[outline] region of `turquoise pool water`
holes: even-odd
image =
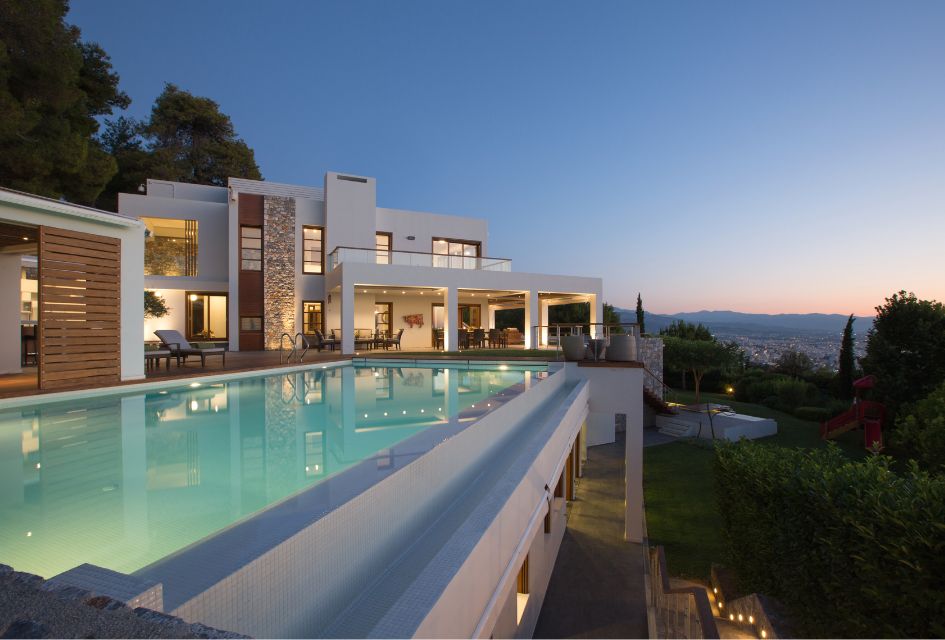
[[[128,573],[141,568],[367,459],[376,458],[378,468],[385,464],[386,449],[422,431],[476,419],[544,376],[544,367],[497,367],[490,369],[349,366],[197,384],[144,393],[118,394],[0,411],[0,562],[47,578],[85,562]]]

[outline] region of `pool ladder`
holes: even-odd
[[[283,333],[280,338],[280,363],[291,363],[294,357],[301,364],[305,355],[310,347],[310,343],[300,331],[293,336],[287,333]],[[285,347],[287,338],[289,342],[290,347],[287,353]],[[282,359],[285,354],[285,360]]]

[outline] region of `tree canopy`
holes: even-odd
[[[941,302],[918,299],[914,293],[901,291],[886,299],[885,305],[876,307],[877,314],[872,327],[868,333],[866,355],[861,362],[864,372],[877,376],[876,394],[893,414],[904,404],[915,402],[927,396],[932,390],[945,381],[945,307]]]
[[[692,372],[697,404],[700,400],[700,388],[702,380],[706,373],[717,370],[723,370],[738,363],[740,359],[740,350],[735,343],[720,343],[715,340],[689,339],[672,336],[664,335],[664,367],[668,369]]]
[[[776,370],[781,373],[788,375],[796,379],[812,373],[814,366],[813,362],[807,354],[796,350],[788,350],[781,353],[775,365]]]
[[[660,335],[685,339],[690,340],[713,341],[713,336],[707,327],[700,323],[696,324],[687,322],[684,320],[675,320],[667,327],[660,330]]]
[[[92,204],[116,171],[116,163],[95,138],[99,125],[96,118],[130,105],[130,98],[118,88],[119,77],[113,70],[109,57],[98,44],[81,41],[79,28],[65,24],[68,0],[0,1],[0,150],[0,185],[55,198],[63,197],[82,204]]]
[[[148,178],[221,186],[226,186],[229,177],[262,179],[253,151],[236,133],[230,117],[221,112],[218,104],[208,98],[196,96],[168,83],[153,105],[149,120],[142,122],[122,117],[108,123],[101,139],[103,145],[114,157],[118,165],[118,172],[102,194],[98,203],[102,208],[114,208],[118,192],[133,192]]]

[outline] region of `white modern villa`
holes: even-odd
[[[548,309],[555,304],[589,303],[590,332],[598,336],[603,304],[601,278],[515,272],[509,259],[491,258],[485,220],[377,207],[375,179],[329,172],[321,188],[234,179],[225,187],[149,180],[138,194],[120,194],[118,214],[0,189],[0,290],[6,342],[0,341],[0,380],[35,375],[30,394],[0,393],[0,566],[0,585],[58,593],[79,619],[108,614],[85,606],[90,593],[149,611],[257,637],[532,637],[555,565],[589,447],[625,439],[625,474],[618,481],[624,540],[642,541],[642,433],[652,414],[645,406],[646,366],[661,370],[661,342],[626,333],[633,357],[562,363],[553,349],[540,359],[442,356],[472,346],[548,346]],[[182,363],[145,374],[145,346],[156,330],[177,331],[187,342],[212,343],[269,364],[241,369]],[[299,333],[332,350],[286,365],[268,354]],[[524,309],[525,325],[511,345],[495,331],[498,310]],[[171,310],[165,317],[144,320],[142,292],[155,291]],[[425,353],[392,358],[377,345]]]
[[[401,349],[440,349],[454,352],[461,344],[461,328],[492,330],[497,309],[523,308],[525,315],[524,348],[532,348],[547,342],[547,321],[549,305],[589,302],[591,324],[602,320],[602,280],[595,278],[513,272],[511,260],[489,257],[489,240],[486,220],[377,207],[375,179],[330,172],[324,177],[324,187],[309,187],[230,178],[228,188],[149,180],[141,194],[119,194],[119,214],[140,218],[147,227],[145,245],[145,286],[164,298],[171,310],[170,315],[147,322],[146,339],[157,329],[176,329],[190,340],[226,342],[231,352],[279,348],[282,334],[334,335],[343,354],[354,354],[359,348],[358,338],[402,333]]]

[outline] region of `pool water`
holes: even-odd
[[[128,573],[133,572],[373,456],[382,466],[386,449],[422,431],[478,418],[545,375],[543,367],[497,367],[490,369],[355,366],[350,365],[171,388],[145,393],[123,393],[66,402],[48,403],[0,412],[0,563],[47,578],[85,562]]]

